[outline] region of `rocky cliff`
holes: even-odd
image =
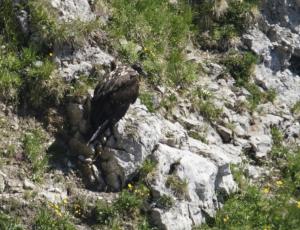
[[[85,37],[79,43],[72,36],[64,41],[54,40],[49,58],[56,64],[53,73],[72,89],[84,85],[85,91],[68,97],[58,106],[51,107],[42,118],[38,115],[28,115],[26,107],[18,111],[3,101],[0,113],[1,139],[4,155],[0,170],[0,197],[2,204],[1,210],[7,213],[16,213],[11,207],[10,200],[15,199],[19,206],[31,216],[35,215],[30,210],[31,203],[48,201],[54,204],[84,196],[88,201],[89,208],[98,200],[114,201],[121,190],[132,190],[141,176],[141,170],[148,164],[154,164],[153,169],[142,179],[150,194],[143,212],[147,214],[150,223],[158,229],[187,230],[211,220],[222,207],[227,198],[239,190],[232,174],[232,164],[243,168],[251,182],[259,184],[265,177],[277,178],[276,167],[266,163],[273,160],[270,154],[274,145],[274,127],[281,132],[284,138],[283,145],[298,145],[300,132],[299,113],[295,106],[300,100],[300,15],[300,2],[295,0],[273,0],[261,2],[256,22],[232,43],[230,52],[239,53],[251,50],[258,58],[249,81],[258,90],[256,94],[244,85],[237,85],[237,79],[228,69],[228,65],[223,61],[225,54],[208,49],[196,48],[195,44],[186,44],[184,51],[186,60],[201,66],[202,71],[183,94],[180,88],[164,84],[142,88],[147,92],[154,90],[149,100],[152,106],[162,102],[172,104],[164,107],[159,105],[153,112],[142,98],[132,105],[126,115],[115,127],[115,137],[108,137],[105,146],[101,149],[95,149],[86,145],[84,137],[89,126],[88,116],[90,99],[93,95],[93,88],[89,84],[89,76],[96,76],[97,81],[107,72],[112,61],[126,62],[105,31],[110,22],[113,12],[105,2],[82,0],[52,0],[47,3],[57,16],[58,24],[80,22],[78,29],[99,19],[101,26],[79,35]],[[28,167],[22,166],[22,161],[26,159],[26,147],[30,142],[33,128],[42,130],[37,136],[43,136],[38,151],[46,152],[54,160],[49,169],[45,171],[43,182],[39,184],[30,175]],[[26,8],[16,12],[16,21],[20,26],[21,32],[36,43],[30,13]],[[269,91],[275,96],[270,100],[262,100],[251,110],[247,104],[250,97],[263,94],[271,97]],[[91,229],[89,222],[81,221],[84,217],[74,214],[76,229]],[[130,220],[126,219],[123,229],[139,229]],[[199,98],[207,103],[198,110],[194,104]],[[20,214],[22,221],[29,225],[24,228],[30,228],[30,221]],[[196,90],[201,97],[195,98],[190,95]],[[129,42],[124,37],[118,41],[123,45]],[[207,106],[211,104],[215,105],[209,112]],[[15,0],[15,6],[24,2]],[[138,51],[145,48],[135,45]],[[169,99],[173,97],[177,98],[175,103]],[[74,39],[73,43],[67,43],[68,39]],[[219,114],[215,119],[211,119],[215,113]],[[173,6],[180,3],[172,1]]]

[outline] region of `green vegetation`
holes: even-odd
[[[22,230],[23,228],[15,219],[15,218],[10,217],[7,215],[1,212],[0,213],[0,229],[5,230]]]
[[[140,225],[146,226],[145,220],[143,217],[142,209],[144,200],[149,196],[149,191],[140,187],[135,188],[133,185],[129,184],[127,191],[123,190],[120,194],[119,198],[111,204],[106,203],[102,201],[98,201],[93,211],[93,220],[95,220],[97,225],[109,227],[111,229],[121,229],[122,224],[126,219],[130,218],[132,223],[136,223]]]
[[[239,36],[248,28],[255,22],[255,12],[260,3],[260,0],[246,0],[242,1],[230,0],[204,0],[199,3],[195,4],[196,10],[196,18],[195,20],[198,26],[199,30],[198,42],[203,49],[216,49],[221,51],[225,51],[229,49],[231,45],[231,40]]]
[[[169,175],[166,181],[166,187],[170,188],[174,193],[174,195],[178,197],[180,199],[186,199],[188,195],[187,192],[188,186],[188,182],[187,180],[183,180],[177,176],[175,175]]]
[[[21,105],[40,112],[47,108],[58,105],[63,99],[65,94],[72,91],[72,86],[66,84],[61,77],[55,73],[55,65],[52,59],[52,53],[54,45],[68,44],[74,46],[82,45],[89,33],[99,27],[98,20],[87,22],[82,22],[78,20],[62,23],[57,20],[58,16],[48,2],[44,0],[36,1],[32,0],[19,4],[13,4],[12,1],[4,0],[0,7],[0,100],[17,105]],[[19,23],[16,20],[16,12],[23,9],[30,9],[30,23],[31,33],[30,37],[20,33]]]
[[[253,70],[254,64],[256,64],[257,60],[257,56],[250,52],[247,52],[243,53],[237,53],[229,54],[222,62],[226,67],[228,71],[231,75],[236,81],[237,86],[243,86],[249,82]]]
[[[139,96],[139,97],[141,101],[147,108],[149,112],[155,112],[154,104],[153,102],[153,98],[151,94],[149,93],[141,93]]]
[[[249,105],[247,106],[251,111],[255,110],[258,105],[262,103],[265,103],[269,101],[273,103],[276,97],[276,92],[273,88],[266,91],[261,90],[257,85],[251,82],[251,77],[253,70],[254,66],[257,62],[257,56],[250,52],[245,52],[243,53],[230,53],[224,60],[220,61],[226,66],[227,70],[236,81],[236,86],[243,87],[248,90],[251,95],[248,98]]]
[[[32,229],[41,230],[51,230],[55,229],[72,230],[76,230],[75,225],[71,224],[67,216],[68,215],[63,214],[60,212],[52,210],[46,208],[42,208],[38,213],[34,221],[34,228]]]
[[[260,186],[251,184],[245,179],[246,177],[240,172],[236,174],[236,180],[239,184],[240,189],[239,193],[233,195],[227,200],[222,208],[218,213],[215,219],[210,220],[207,224],[196,229],[269,229],[299,229],[300,223],[300,194],[299,190],[300,186],[300,148],[293,146],[287,147],[283,145],[283,134],[275,125],[271,130],[273,141],[273,147],[270,156],[273,161],[268,163],[271,167],[277,168],[269,175],[273,176],[265,179]]]
[[[200,87],[198,87],[192,94],[193,100],[194,98],[193,104],[196,110],[207,120],[211,122],[218,120],[222,113],[223,109],[218,107],[214,105],[213,99],[213,95],[208,91]]]
[[[156,202],[156,203],[159,208],[166,209],[170,209],[172,206],[173,208],[173,206],[175,202],[173,198],[167,195],[163,194]]]
[[[196,77],[197,68],[194,64],[186,61],[183,52],[191,33],[192,23],[192,13],[190,7],[180,0],[178,5],[172,5],[166,0],[155,0],[151,1],[145,0],[140,1],[118,0],[112,0],[113,14],[112,24],[108,28],[115,39],[120,41],[124,38],[129,42],[119,42],[119,46],[118,50],[129,63],[140,62],[145,70],[150,76],[150,82],[157,84],[165,83],[178,86],[183,86],[192,82]]]
[[[300,101],[297,101],[293,106],[291,110],[293,114],[298,114],[300,111]]]
[[[23,142],[24,148],[25,153],[27,158],[30,163],[31,167],[32,177],[33,180],[39,181],[43,178],[43,174],[46,170],[48,165],[48,159],[45,152],[45,148],[43,146],[45,140],[43,136],[44,134],[39,129],[35,129],[25,135]]]

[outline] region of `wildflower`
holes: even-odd
[[[224,223],[228,222],[229,218],[227,214],[223,219]]]
[[[53,55],[52,51],[51,53],[50,51],[49,56],[52,57]]]
[[[63,200],[63,204],[65,204],[65,206],[68,202],[67,198],[66,198],[64,199]]]
[[[62,217],[62,215],[61,211],[57,210],[55,210],[56,215],[60,217]]]
[[[129,183],[128,185],[128,189],[131,190],[133,189],[133,185]]]
[[[297,204],[297,208],[300,208],[300,201],[298,201]]]
[[[281,180],[277,180],[279,181],[276,181],[276,185],[278,186],[282,186],[283,184],[283,182]]]
[[[268,194],[270,192],[270,188],[269,187],[265,187],[263,190],[263,193]]]

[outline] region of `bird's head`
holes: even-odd
[[[135,63],[131,65],[131,68],[135,70],[138,74],[141,78],[142,77],[147,78],[148,76],[148,75],[143,69],[140,63]]]

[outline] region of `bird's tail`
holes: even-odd
[[[100,125],[99,126],[95,132],[94,132],[92,136],[87,143],[87,145],[90,145],[93,141],[99,137],[99,135],[103,134],[106,130],[109,122],[108,120],[104,120],[106,121],[104,122]]]

